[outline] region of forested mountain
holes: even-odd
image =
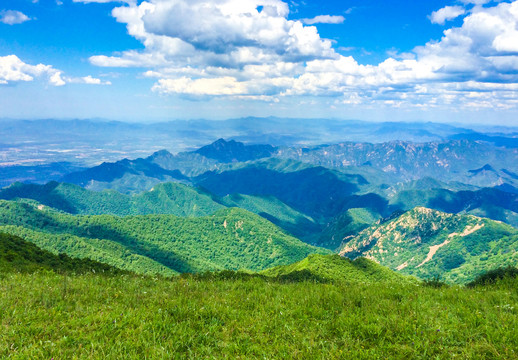
[[[308,245],[288,235],[268,221],[247,211],[239,209],[223,209],[210,216],[194,218],[183,218],[170,215],[150,215],[118,217],[106,215],[94,216],[75,216],[53,210],[42,206],[16,202],[0,201],[0,231],[19,236],[34,243],[44,249],[57,253],[65,253],[71,256],[92,259],[126,270],[142,273],[158,273],[170,275],[180,272],[194,272],[223,269],[236,269],[261,270],[272,266],[291,263],[302,259],[313,252],[329,253],[329,251]]]
[[[133,215],[160,214],[169,214],[186,217],[210,215],[216,211],[225,207],[216,201],[214,196],[197,188],[177,183],[163,183],[157,185],[149,191],[132,196],[123,194],[113,190],[97,191],[88,190],[72,184],[52,182],[45,185],[15,183],[10,187],[0,190],[0,198],[5,200],[26,199],[34,200],[43,205],[57,209],[71,214],[92,215],[98,215],[107,214],[120,216]]]
[[[477,275],[497,267],[518,264],[518,230],[508,225],[490,220],[469,215],[461,215],[449,214],[426,208],[418,207],[392,219],[385,220],[362,231],[356,236],[345,241],[340,250],[341,255],[353,258],[364,256],[401,273],[413,275],[422,278],[437,276],[451,282],[463,283],[474,279]]]
[[[369,185],[368,181],[362,176],[345,174],[322,167],[304,166],[300,168],[298,163],[271,160],[250,163],[243,166],[217,172],[208,172],[193,179],[195,183],[220,196],[224,196],[236,193],[241,194],[268,196],[274,196],[291,207],[312,217],[327,217],[332,216],[340,212],[353,195],[358,193],[365,187]]]
[[[22,272],[32,272],[40,270],[52,270],[60,273],[65,272],[79,274],[87,272],[99,273],[120,274],[124,272],[111,266],[88,259],[82,259],[72,258],[65,254],[56,255],[40,248],[34,244],[26,241],[19,237],[10,234],[0,233],[0,272],[9,272],[13,271]]]

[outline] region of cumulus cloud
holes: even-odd
[[[13,10],[2,10],[4,11],[0,11],[0,22],[9,25],[21,24],[22,23],[30,20],[30,18],[26,15],[19,11]]]
[[[28,82],[33,81],[37,78],[43,77],[47,79],[48,83],[54,86],[63,86],[69,83],[78,83],[102,85],[110,85],[110,82],[104,82],[98,79],[89,76],[78,78],[68,77],[64,77],[62,71],[54,68],[50,65],[39,64],[37,65],[31,65],[24,62],[15,55],[9,55],[7,56],[0,57],[0,84],[5,85],[11,83],[22,82]]]
[[[73,2],[78,3],[102,3],[119,2],[130,4],[136,4],[136,0],[73,0]]]
[[[488,3],[492,1],[493,0],[460,0],[462,3],[466,4],[483,5]]]
[[[322,24],[340,24],[344,22],[345,21],[345,17],[341,16],[329,15],[320,15],[313,18],[307,19],[308,18],[300,20],[305,24],[310,25],[321,23]]]
[[[447,6],[438,10],[433,12],[430,17],[432,23],[443,25],[445,24],[445,22],[456,18],[466,13],[466,11],[463,7],[459,6]]]
[[[135,5],[117,7],[111,12],[118,22],[126,24],[128,33],[143,43],[145,50],[129,50],[121,53],[98,55],[90,58],[91,64],[108,67],[142,67],[146,76],[157,80],[152,90],[164,94],[195,96],[218,96],[276,101],[288,96],[319,96],[334,97],[339,104],[384,104],[391,106],[437,107],[462,104],[474,108],[492,103],[497,108],[518,106],[518,2],[501,2],[489,7],[473,6],[467,14],[463,8],[454,6],[440,9],[431,16],[432,21],[440,23],[466,14],[462,26],[445,30],[441,39],[417,47],[408,53],[390,57],[377,65],[362,65],[352,57],[338,54],[332,47],[331,41],[321,38],[315,26],[307,26],[301,21],[288,20],[288,5],[280,0],[148,0]],[[480,6],[482,1],[469,1]]]
[[[89,76],[81,77],[66,77],[64,78],[67,84],[68,83],[78,84],[99,85],[111,85],[111,81],[102,81],[101,79],[92,77],[93,76],[87,75]]]
[[[33,81],[35,77],[38,77],[46,75],[49,79],[60,72],[49,65],[37,64],[39,65],[30,65],[23,62],[15,55],[9,55],[7,56],[0,57],[0,84],[7,84],[10,82],[29,81]],[[53,81],[57,82],[57,77],[55,77]]]

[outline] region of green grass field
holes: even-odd
[[[506,279],[495,285],[470,289],[458,286],[437,288],[414,284],[382,283],[325,283],[303,282],[282,283],[253,277],[234,280],[184,276],[171,279],[131,275],[62,275],[43,271],[34,273],[0,272],[0,359],[200,359],[453,359],[518,359],[518,281]]]

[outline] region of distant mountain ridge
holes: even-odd
[[[270,145],[246,145],[241,142],[237,142],[233,140],[227,141],[221,138],[216,141],[195,151],[195,153],[199,154],[207,158],[216,160],[223,163],[238,162],[244,162],[269,157],[276,151],[276,148]]]
[[[488,143],[464,140],[454,140],[439,142],[417,143],[402,141],[382,143],[356,143],[350,142],[304,149],[286,148],[280,150],[278,156],[327,167],[334,168],[345,168],[353,166],[361,166],[366,163],[390,175],[397,181],[410,181],[425,177],[431,177],[443,181],[456,181],[479,186],[500,186],[501,180],[493,178],[472,180],[473,175],[480,172],[476,169],[502,169],[502,173],[499,177],[505,180],[513,182],[512,178],[509,173],[518,173],[518,148],[510,148],[496,147]]]

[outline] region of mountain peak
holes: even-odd
[[[484,165],[484,166],[478,169],[473,170],[469,170],[468,172],[474,174],[478,174],[482,172],[487,171],[496,172],[496,171],[491,165],[487,164]]]
[[[271,156],[275,149],[272,145],[245,145],[244,143],[233,140],[226,141],[225,139],[221,138],[214,142],[199,149],[195,153],[211,159],[215,159],[221,162],[227,163],[234,162],[240,162],[258,159]]]

